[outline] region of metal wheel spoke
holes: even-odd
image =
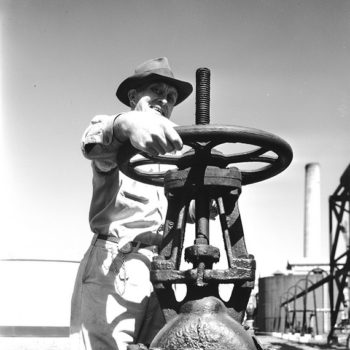
[[[267,163],[271,164],[275,163],[278,158],[267,156],[262,156],[262,157],[247,153],[242,153],[240,154],[236,154],[228,155],[223,157],[225,160],[226,165],[231,164],[238,163],[259,162]],[[214,155],[213,158],[217,157],[221,157],[218,155]]]
[[[131,160],[132,167],[136,167],[145,165],[156,164],[177,165],[179,161],[179,156],[173,155],[156,156],[152,156],[146,153],[142,152],[140,154],[145,158],[135,160]]]

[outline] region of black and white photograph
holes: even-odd
[[[350,0],[0,0],[0,303],[0,350],[271,350],[350,349]]]

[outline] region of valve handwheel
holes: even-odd
[[[229,166],[235,166],[241,163],[265,163],[265,165],[252,170],[241,170],[242,178],[242,185],[246,185],[262,181],[272,177],[282,172],[291,162],[293,157],[293,153],[289,144],[279,137],[275,135],[261,130],[239,126],[207,124],[208,125],[201,125],[179,126],[175,128],[182,139],[184,145],[190,146],[192,149],[184,154],[176,155],[152,156],[136,149],[128,142],[123,145],[118,153],[117,160],[121,171],[132,179],[145,183],[158,186],[164,186],[164,177],[167,170],[152,172],[142,169],[142,166],[152,164],[160,164],[176,166],[178,169],[182,169],[199,166],[216,166],[220,168],[225,168]],[[230,154],[223,154],[215,150],[214,147],[229,143],[238,143],[255,146],[255,148],[246,152]],[[144,158],[133,160],[134,156],[140,152]]]

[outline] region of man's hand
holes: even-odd
[[[141,151],[144,151],[152,155],[159,155],[174,151],[181,150],[183,145],[181,138],[174,128],[175,124],[163,116],[157,111],[149,106],[149,97],[147,96],[140,99],[134,110],[121,115],[116,119],[114,127],[114,133],[117,139],[123,141],[129,139],[132,145],[137,149]]]

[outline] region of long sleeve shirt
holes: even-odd
[[[83,134],[82,143],[82,151],[85,157],[91,160],[93,175],[93,191],[89,215],[90,228],[94,233],[115,236],[127,241],[135,240],[147,244],[158,244],[161,238],[160,228],[165,219],[167,204],[163,188],[141,183],[131,179],[119,171],[116,161],[116,157],[120,144],[113,135],[113,124],[116,116],[97,115]]]

